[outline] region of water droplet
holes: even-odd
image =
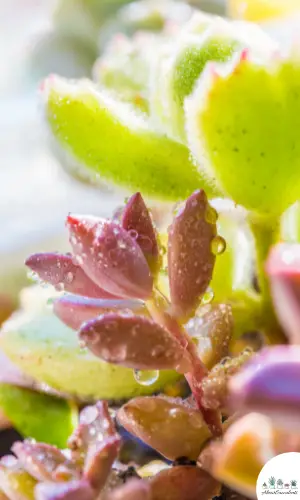
[[[206,222],[207,222],[211,224],[216,224],[218,218],[218,214],[217,212],[213,207],[209,206],[208,206],[205,213],[205,218]]]
[[[210,304],[214,298],[214,293],[212,289],[208,289],[203,296],[201,302],[202,305]]]
[[[155,383],[158,379],[159,375],[159,371],[157,370],[134,370],[134,377],[135,379],[140,385],[145,386],[149,386]]]
[[[137,231],[135,230],[129,230],[128,233],[131,237],[132,238],[135,240],[137,240],[138,236],[139,236]]]
[[[64,289],[64,283],[61,282],[55,285],[55,290],[58,291],[63,291]]]
[[[226,248],[226,242],[223,237],[219,236],[215,236],[217,237],[214,237],[211,243],[211,250],[214,255],[219,255],[225,252]]]
[[[68,272],[66,278],[66,280],[70,285],[74,279],[74,274],[72,272]]]

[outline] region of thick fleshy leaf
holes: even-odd
[[[282,325],[291,342],[295,344],[300,344],[300,244],[286,244],[282,243],[275,246],[272,250],[267,261],[266,270],[270,279],[275,310]]]
[[[257,411],[270,417],[280,425],[289,429],[291,428],[300,429],[300,392],[299,388],[300,384],[300,346],[273,346],[275,347],[266,348],[253,358],[246,368],[233,378],[230,383],[230,399],[232,407],[244,411]]]
[[[98,219],[91,216],[81,216],[69,215],[67,219],[67,224],[70,234],[70,242],[74,252],[82,268],[93,281],[106,290],[121,297],[137,299],[148,299],[151,293],[153,282],[147,262],[137,242],[116,222],[103,219]]]
[[[74,406],[72,406],[66,401],[49,395],[43,394],[23,388],[7,384],[0,384],[0,406],[14,426],[22,435],[60,447],[65,447],[68,437],[73,430],[76,424],[77,412]]]
[[[146,205],[140,193],[136,193],[128,201],[122,215],[122,225],[137,242],[142,250],[152,272],[155,272],[159,263],[159,249],[156,234],[150,214]]]
[[[37,274],[42,281],[49,283],[54,286],[59,290],[64,290],[68,292],[83,296],[100,298],[105,299],[115,298],[115,297],[97,286],[84,272],[79,265],[74,264],[74,259],[71,254],[45,253],[38,253],[30,256],[25,262],[28,267]]]
[[[188,355],[177,340],[165,329],[153,321],[142,316],[136,316],[131,313],[124,314],[108,313],[88,322],[82,326],[79,334],[80,338],[93,353],[108,362],[122,365],[123,366],[142,370],[163,369],[167,369],[174,368],[182,372],[189,371],[191,362]]]
[[[203,398],[202,401],[204,407],[210,409],[224,409],[226,406],[228,394],[228,387],[230,380],[236,373],[240,371],[244,364],[248,362],[253,355],[252,350],[246,350],[234,358],[226,358],[214,367],[202,381]]]
[[[58,448],[42,443],[37,443],[31,440],[26,440],[23,442],[15,442],[12,447],[12,451],[17,457],[21,466],[27,472],[38,481],[49,481],[54,480],[61,476],[66,480],[71,479],[76,475],[75,467]],[[76,472],[79,476],[79,471]]]
[[[189,321],[186,327],[187,332],[193,337],[193,341],[196,343],[199,356],[207,368],[210,369],[228,354],[229,345],[233,329],[233,324],[232,309],[230,305],[225,304],[205,305],[201,311],[201,315],[199,314]]]
[[[97,403],[93,406],[88,406],[83,409],[80,414],[79,425],[74,432],[68,441],[68,445],[73,453],[86,454],[88,448],[98,444],[102,442],[106,439],[117,435],[114,423],[110,414],[109,411],[107,402],[102,401]]]
[[[102,92],[90,82],[85,81],[74,83],[55,76],[50,78],[43,84],[46,117],[53,135],[60,145],[87,169],[107,181],[132,191],[141,190],[146,196],[172,201],[186,198],[197,185],[211,191],[193,163],[187,148],[157,133],[142,116],[136,115],[131,107],[116,101]]]
[[[199,458],[199,464],[206,470],[207,470],[217,479],[250,498],[256,499],[256,484],[258,476],[264,464],[274,456],[273,439],[273,429],[269,419],[259,414],[251,413],[231,425],[226,432],[222,442],[214,442],[205,449]]]
[[[299,172],[299,144],[297,132],[299,125],[299,81],[300,67],[298,55],[292,52],[286,59],[277,54],[273,57],[255,58],[251,53],[243,51],[234,63],[218,67],[210,64],[196,86],[195,90],[185,103],[188,139],[190,148],[200,163],[222,191],[237,203],[256,213],[272,216],[278,216],[299,198],[300,189]],[[278,162],[282,167],[278,169]]]
[[[220,485],[215,479],[206,472],[197,467],[187,466],[177,466],[170,469],[166,469],[155,476],[150,480],[151,491],[152,495],[151,500],[210,500],[212,497],[217,496],[220,490]]]
[[[83,476],[93,488],[97,492],[101,491],[105,484],[109,476],[112,466],[118,455],[121,439],[118,435],[106,438],[103,442],[98,443],[90,448],[88,451],[84,466]]]
[[[67,482],[57,483],[41,483],[36,486],[35,491],[35,500],[96,500],[96,494],[87,481],[83,480],[78,481]]]
[[[71,295],[64,295],[53,302],[53,310],[57,317],[63,321],[66,325],[75,330],[79,329],[83,323],[99,315],[113,311],[124,311],[129,310],[137,312],[144,312],[145,309],[142,303],[137,301],[123,300],[115,300],[95,299]]]
[[[169,229],[168,254],[168,266],[170,286],[170,293],[173,312],[176,316],[183,317],[191,316],[197,307],[211,280],[216,256],[213,250],[213,241],[216,236],[216,223],[217,217],[215,212],[208,203],[206,194],[201,190],[195,192],[188,199],[175,217],[173,222]]]
[[[6,354],[25,374],[30,375],[34,379],[74,398],[78,397],[86,401],[94,401],[100,399],[109,399],[114,400],[127,399],[139,395],[151,394],[159,390],[165,385],[178,379],[178,374],[174,371],[161,371],[157,380],[152,384],[148,386],[140,384],[136,381],[132,370],[118,366],[106,363],[79,346],[77,333],[66,326],[47,309],[43,311],[20,312],[7,322],[2,330],[0,338],[0,346]],[[46,435],[40,440],[47,441]],[[58,422],[59,418],[52,421]],[[22,413],[23,419],[26,414]],[[43,428],[46,433],[46,427]]]
[[[179,400],[174,400],[162,397],[149,397],[147,398],[139,398],[133,399],[124,405],[118,412],[118,419],[123,426],[130,432],[155,449],[170,460],[174,460],[181,456],[185,456],[192,460],[196,459],[207,440],[212,436],[199,410],[185,405]]]
[[[21,468],[16,458],[12,456],[8,456],[2,458],[0,462],[0,488],[10,500],[35,500],[34,491],[36,483],[35,479],[33,478],[26,472]]]
[[[105,495],[105,500],[152,500],[151,491],[151,487],[149,483],[141,480],[134,479],[129,481],[124,485],[112,491],[107,497]]]

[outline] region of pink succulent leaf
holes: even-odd
[[[154,500],[151,494],[151,488],[149,483],[145,481],[137,479],[132,479],[122,486],[115,489],[109,494],[107,500]]]
[[[126,367],[144,370],[159,369],[176,369],[181,372],[187,372],[190,368],[190,358],[186,351],[174,337],[164,328],[148,318],[131,314],[125,314],[109,313],[90,321],[82,326],[79,334],[81,339],[94,354],[108,362],[121,365]]]
[[[121,438],[117,435],[106,438],[103,442],[99,442],[89,447],[85,461],[84,468],[84,477],[97,492],[100,492],[105,485],[111,470],[113,464],[117,457],[120,448]]]
[[[157,269],[159,261],[159,249],[156,234],[150,214],[141,194],[138,192],[131,197],[126,205],[122,215],[122,227],[129,232],[130,236],[136,240],[148,262],[150,268],[154,273]]]
[[[96,492],[92,489],[88,481],[84,480],[76,481],[56,483],[51,482],[39,483],[35,488],[35,499],[38,500],[95,500],[97,496]]]
[[[294,428],[299,431],[300,425],[300,346],[282,346],[284,345],[265,348],[250,361],[242,371],[232,378],[229,384],[229,402],[231,407],[236,410],[244,412],[258,412],[267,415],[282,426],[289,429]]]
[[[72,450],[74,454],[83,454],[87,452],[88,448],[102,442],[109,437],[116,436],[117,434],[114,422],[109,412],[107,401],[101,401],[92,406],[88,406],[83,409],[80,414],[79,424],[70,438],[68,442],[68,446]]]
[[[50,445],[42,443],[37,443],[26,440],[23,442],[15,442],[12,447],[12,450],[17,457],[21,466],[32,476],[39,481],[49,481],[54,480],[56,471],[63,466],[65,479],[71,479],[77,476],[78,472],[75,467],[60,450]]]
[[[220,493],[220,484],[206,472],[198,467],[188,466],[177,466],[170,469],[165,469],[153,477],[150,481],[152,500],[163,500],[167,499],[174,500],[209,500]]]
[[[137,242],[117,222],[97,218],[71,215],[66,219],[70,234],[70,241],[75,255],[83,270],[97,285],[102,287],[110,293],[119,297],[145,300],[149,298],[152,291],[153,281],[148,264]]]
[[[290,341],[295,344],[300,344],[300,244],[287,244],[283,243],[275,246],[272,250],[267,261],[266,270],[270,279],[272,294],[276,312],[284,330],[289,337]]]
[[[112,311],[124,311],[129,310],[139,312],[144,311],[142,302],[131,300],[116,300],[96,299],[72,295],[64,295],[53,302],[53,310],[57,317],[72,329],[76,330],[80,329],[81,325],[85,322],[102,314]]]
[[[40,253],[34,254],[27,258],[25,264],[34,272],[38,275],[40,279],[54,286],[59,290],[64,290],[68,292],[84,296],[100,298],[106,299],[115,298],[115,296],[107,292],[93,282],[84,272],[79,265],[74,264],[74,259],[71,254],[61,254],[53,252],[54,253]]]
[[[187,317],[191,316],[197,307],[211,280],[215,262],[215,256],[212,250],[212,242],[216,235],[216,214],[209,204],[206,195],[203,190],[198,190],[188,198],[183,207],[175,217],[169,229],[168,258],[168,264],[170,287],[171,301],[173,312],[177,317]]]

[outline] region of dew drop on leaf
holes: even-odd
[[[203,305],[210,304],[214,298],[214,293],[212,289],[208,289],[203,296],[201,301],[201,305]]]
[[[219,255],[225,252],[226,248],[226,242],[223,237],[219,236],[215,236],[217,237],[214,237],[211,243],[211,250],[214,255]]]
[[[215,224],[216,223],[218,218],[218,214],[217,212],[213,207],[209,206],[208,206],[206,210],[205,216],[205,220],[209,223],[211,224]]]
[[[158,379],[159,375],[159,371],[157,370],[134,370],[134,377],[135,379],[140,385],[145,386],[149,386],[155,383]]]

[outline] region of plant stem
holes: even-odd
[[[177,340],[184,349],[189,353],[191,362],[191,371],[185,373],[185,377],[190,387],[198,407],[211,431],[214,436],[218,436],[222,434],[222,428],[220,414],[218,411],[205,408],[202,403],[202,398],[203,394],[202,385],[203,378],[207,375],[208,371],[206,367],[199,358],[196,346],[186,331],[168,311],[170,309],[170,305],[167,299],[158,291],[154,291],[153,298],[147,303],[147,307],[154,320],[169,331]]]
[[[262,305],[261,326],[263,329],[267,339],[270,344],[279,343],[285,343],[285,338],[274,313],[272,297],[268,278],[265,272],[265,264],[270,251],[271,246],[277,242],[279,238],[280,221],[277,219],[271,219],[249,216],[249,222],[254,237],[256,250],[256,265],[258,284],[262,299]]]

